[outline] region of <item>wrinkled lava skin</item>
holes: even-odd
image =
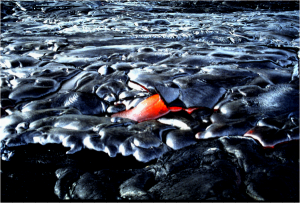
[[[122,15],[122,19],[111,19],[114,23],[107,25],[116,29],[112,32],[117,36],[122,29],[129,28],[133,30],[131,34],[124,33],[125,38],[111,38],[111,33],[104,39],[74,38],[73,33],[79,32],[88,33],[84,26],[95,26],[87,20],[81,27],[66,25],[64,21],[52,23],[46,20],[42,22],[36,21],[28,27],[23,35],[19,37],[20,27],[9,24],[30,23],[25,13],[32,12],[18,3],[3,3],[3,29],[9,31],[2,34],[4,40],[1,61],[1,109],[2,115],[0,128],[2,149],[35,143],[45,144],[50,143],[61,143],[65,146],[72,146],[72,154],[85,148],[108,152],[109,155],[132,149],[120,140],[102,139],[101,134],[109,127],[125,127],[146,121],[154,120],[160,118],[159,122],[170,126],[175,132],[162,131],[159,138],[162,142],[166,139],[172,149],[188,144],[178,145],[179,140],[189,140],[192,133],[196,139],[207,139],[228,136],[244,135],[256,139],[263,147],[272,147],[286,141],[298,140],[299,126],[297,122],[299,115],[289,116],[299,110],[299,74],[297,45],[298,31],[294,23],[298,14],[292,9],[288,15],[272,15],[264,13],[264,17],[269,20],[270,26],[262,26],[262,34],[259,39],[253,33],[253,27],[237,24],[245,30],[240,33],[230,32],[217,19],[210,31],[195,19],[203,18],[206,26],[212,26],[209,22],[210,18],[201,13],[197,13],[191,17],[183,13],[179,18],[175,15],[161,17],[157,19],[154,13],[150,13],[152,17],[149,21],[135,18],[135,13],[130,18],[136,19],[134,23]],[[89,17],[102,16],[97,10],[99,6],[107,12],[100,23],[106,24],[105,18],[112,18],[111,6],[118,10],[116,15],[126,12],[117,5],[86,2],[74,5]],[[74,124],[78,115],[88,115],[98,117],[106,117],[112,115],[112,120],[101,119],[97,125],[91,121],[94,117],[87,117],[85,130]],[[262,128],[255,124],[266,118],[274,118],[281,127],[271,124]],[[246,23],[257,24],[258,16],[246,13],[247,18],[243,19]],[[290,37],[269,42],[269,35],[276,33],[274,37],[282,33]],[[55,33],[55,36],[30,36],[37,28],[39,32]],[[73,10],[64,3],[49,3],[51,6]],[[289,16],[291,24],[282,28],[278,23]],[[228,14],[228,23],[234,24],[239,23],[232,14]],[[15,6],[21,11],[12,16],[10,8]],[[8,161],[12,153],[2,153],[2,158]],[[179,34],[164,34],[167,27],[171,32],[180,30]],[[185,29],[181,28],[181,19],[185,19],[184,24],[189,26]],[[154,3],[154,10],[161,12],[161,8]],[[64,114],[72,114],[75,121],[70,120],[71,116],[67,118]],[[89,30],[97,35],[100,28]],[[165,44],[158,43],[157,38],[162,38]],[[160,157],[149,152],[149,157]],[[126,8],[135,12],[135,6]],[[48,9],[45,16],[52,16]],[[75,21],[80,15],[71,16]],[[17,21],[15,15],[24,20]],[[101,139],[94,138],[98,133]],[[23,3],[26,8],[31,4]],[[284,46],[288,43],[291,48]],[[240,48],[234,48],[238,44]]]
[[[222,202],[283,201],[297,202],[299,198],[299,1],[271,1],[267,2],[227,1],[111,1],[1,1],[1,46],[0,70],[1,104],[0,133],[1,163],[1,199],[8,202],[77,200],[82,201],[218,201]]]

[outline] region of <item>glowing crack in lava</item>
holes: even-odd
[[[183,110],[187,111],[190,115],[190,113],[199,108],[191,108],[185,109],[181,107],[167,107],[162,99],[159,94],[154,94],[146,99],[140,103],[134,108],[114,114],[110,117],[119,117],[126,118],[139,122],[156,119],[165,115],[169,113],[170,112],[177,112]]]

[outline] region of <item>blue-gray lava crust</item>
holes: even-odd
[[[299,15],[299,2],[233,2],[163,1],[159,2],[101,1],[41,1],[35,2],[13,1],[1,1],[1,114],[0,123],[2,195],[4,201],[32,201],[87,200],[209,201],[297,201],[299,197]],[[154,103],[147,100],[158,94]],[[48,184],[44,189],[40,184]]]

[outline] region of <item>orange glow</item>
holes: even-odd
[[[139,122],[156,119],[170,112],[169,108],[168,108],[160,97],[159,94],[154,94],[137,105],[135,108],[121,112],[112,115],[111,117],[118,117],[127,118]]]

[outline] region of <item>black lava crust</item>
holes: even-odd
[[[299,1],[293,1],[130,1],[1,1],[1,57],[0,61],[1,91],[0,143],[1,153],[1,201],[88,201],[235,201],[299,202],[299,192]]]

